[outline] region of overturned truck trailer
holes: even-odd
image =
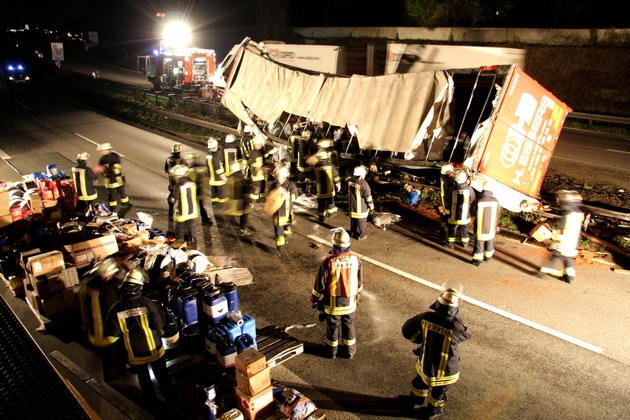
[[[284,65],[273,60],[260,45],[246,38],[243,43],[235,47],[220,67],[225,83],[221,101],[245,124],[257,127],[277,144],[288,145],[289,135],[299,135],[299,125],[293,121],[314,121],[331,133],[334,127],[349,128],[360,152],[345,157],[376,163],[391,173],[407,177],[427,168],[437,168],[448,162],[464,166],[477,181],[493,180],[494,192],[503,207],[516,212],[537,209],[540,188],[566,116],[572,110],[531,78],[518,65],[496,66],[498,59],[488,58],[493,68],[474,71],[441,70],[415,71],[412,66],[406,65],[408,73],[396,73],[379,76],[343,76],[316,72]],[[413,55],[399,47],[398,68]]]

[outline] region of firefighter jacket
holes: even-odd
[[[470,208],[475,199],[475,193],[471,186],[466,183],[462,183],[460,184],[455,184],[450,194],[450,202],[448,223],[456,225],[466,225],[471,221]]]
[[[314,171],[316,183],[316,199],[334,197],[341,187],[341,181],[338,169],[327,159],[320,159],[314,166]]]
[[[105,167],[104,176],[104,183],[106,188],[117,188],[124,185],[124,179],[122,173],[122,169],[120,156],[116,153],[111,150],[109,153],[102,155],[99,161],[99,165],[103,165]]]
[[[223,152],[223,156],[224,156],[223,160],[226,177],[230,177],[232,174],[230,171],[231,164],[240,160],[242,155],[240,149],[232,143],[229,143],[224,145]]]
[[[311,145],[311,141],[307,139],[300,137],[298,141],[298,146],[297,167],[299,172],[309,172],[313,169],[309,163],[307,162],[307,158],[311,155],[313,151]]]
[[[251,150],[249,157],[249,177],[252,182],[263,181],[265,180],[264,171],[264,159],[263,150],[255,148]]]
[[[247,159],[250,158],[250,154],[254,149],[253,139],[254,137],[250,135],[246,135],[242,138],[241,142],[240,151],[240,156]]]
[[[293,168],[294,164],[297,168],[297,166],[299,155],[299,144],[300,136],[292,135],[289,139],[291,151],[290,149],[290,162]]]
[[[175,201],[173,219],[174,222],[184,222],[198,217],[199,212],[197,194],[197,185],[189,178],[185,176],[178,179],[175,184],[173,194]]]
[[[228,208],[226,210],[226,214],[230,216],[241,216],[244,214],[249,214],[253,209],[250,192],[251,192],[250,184],[245,178],[242,170],[241,170],[234,173],[228,180],[227,186],[229,202]]]
[[[93,274],[85,278],[80,282],[78,295],[82,319],[82,327],[86,330],[89,343],[93,346],[98,347],[103,347],[108,346],[115,342],[118,338],[107,334],[105,322],[109,310],[120,298],[118,290],[119,280],[115,277],[108,281],[104,281],[100,276]]]
[[[212,186],[221,186],[226,184],[225,173],[224,157],[223,150],[219,148],[214,152],[209,151],[206,156],[206,161],[208,169],[209,183]]]
[[[113,305],[108,313],[106,321],[108,332],[115,337],[122,337],[127,350],[130,363],[134,365],[146,364],[160,359],[165,353],[161,338],[161,334],[166,322],[166,316],[158,302],[138,294],[125,296]]]
[[[273,188],[279,187],[283,189],[284,202],[276,212],[272,215],[274,226],[286,226],[290,225],[294,222],[295,218],[293,211],[293,204],[299,193],[297,186],[293,181],[287,179],[281,184],[276,183],[276,184]]]
[[[559,230],[551,237],[555,242],[551,247],[565,257],[573,257],[577,256],[580,235],[583,221],[584,221],[584,214],[581,210],[579,203],[566,203],[562,207],[561,217],[559,223]]]
[[[346,248],[336,252],[332,252],[322,261],[313,287],[311,299],[312,302],[323,300],[325,312],[330,315],[347,315],[355,312],[357,303],[359,296],[363,289],[363,277],[362,262],[359,255]]]
[[[474,229],[475,239],[479,241],[487,241],[495,238],[499,215],[501,211],[501,208],[498,200],[493,195],[491,191],[483,191],[471,208],[471,215],[475,218],[474,223]]]
[[[368,217],[369,211],[374,209],[374,205],[371,193],[371,189],[367,181],[363,178],[353,176],[349,179],[348,184],[349,210],[351,218],[362,219]]]
[[[72,168],[72,176],[77,197],[78,200],[87,201],[95,200],[98,196],[97,192],[94,186],[94,182],[97,178],[97,176],[91,168],[87,166],[87,161],[80,161],[76,166]]]
[[[175,184],[175,181],[171,173],[171,169],[175,166],[185,164],[185,160],[182,158],[180,153],[172,153],[165,161],[164,171],[168,174],[169,184],[169,191],[172,191]]]
[[[455,383],[459,378],[460,363],[459,344],[472,336],[459,316],[459,308],[442,304],[438,300],[430,306],[431,310],[417,315],[407,320],[402,327],[402,333],[405,338],[419,345],[420,354],[416,363],[416,371],[426,385],[431,386],[445,386]]]
[[[440,192],[443,209],[445,214],[449,215],[452,201],[451,192],[454,186],[454,181],[453,177],[449,174],[441,174],[440,183]]]

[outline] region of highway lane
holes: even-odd
[[[272,376],[280,383],[301,389],[329,413],[329,419],[400,417],[400,406],[414,372],[413,346],[401,337],[400,328],[405,319],[428,307],[436,298],[435,288],[450,277],[463,281],[467,299],[460,309],[475,338],[462,345],[462,380],[452,388],[445,418],[622,418],[630,404],[626,391],[630,380],[628,341],[620,337],[620,321],[630,318],[630,305],[620,304],[629,294],[621,278],[609,270],[591,266],[578,267],[578,279],[571,285],[549,279],[539,280],[529,274],[546,255],[539,247],[504,238],[498,239],[496,260],[477,268],[468,263],[470,255],[459,248],[451,252],[436,245],[437,234],[408,219],[383,231],[370,225],[368,241],[353,242],[353,249],[365,256],[366,286],[357,317],[359,351],[354,360],[326,360],[316,354],[325,332],[307,301],[318,264],[328,251],[329,228],[350,225],[345,213],[323,224],[317,223],[311,200],[305,199],[300,206],[298,220],[287,257],[277,258],[270,219],[258,207],[250,222],[253,238],[239,241],[235,229],[221,230],[198,226],[202,250],[209,255],[220,256],[250,269],[256,282],[238,289],[243,309],[254,316],[259,326],[272,324],[284,327],[307,345],[305,353],[272,370]],[[0,136],[0,148],[28,172],[45,168],[51,156],[67,160],[59,166],[68,170],[78,151],[91,151],[90,165],[99,159],[94,145],[108,140],[123,157],[123,168],[129,180],[129,192],[135,205],[130,216],[141,210],[154,216],[156,227],[166,228],[166,176],[161,171],[174,139],[121,123],[88,110],[82,109],[35,90],[33,96],[26,95],[1,119],[4,129]],[[543,326],[593,346],[582,346],[535,328],[531,324]],[[203,151],[194,145],[185,144],[185,148]],[[612,397],[616,404],[601,405]],[[99,367],[85,366],[95,372]]]

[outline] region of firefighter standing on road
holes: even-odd
[[[335,204],[335,195],[341,191],[341,182],[339,172],[337,168],[329,159],[331,154],[323,147],[316,153],[317,161],[314,166],[314,170],[316,185],[316,197],[318,205],[318,216],[321,223],[328,217],[332,217],[336,214],[338,209]],[[330,142],[324,139],[320,144],[323,142]]]
[[[77,196],[76,212],[81,218],[85,218],[87,214],[92,208],[94,201],[99,197],[94,185],[97,176],[93,170],[87,166],[87,161],[90,157],[89,153],[83,152],[78,154],[76,164],[72,169],[72,177],[74,182],[74,186]]]
[[[224,160],[223,149],[218,145],[218,141],[215,137],[210,137],[207,143],[208,151],[206,156],[206,160],[208,168],[209,181],[211,198],[214,208],[218,208],[224,203],[228,201],[225,188],[227,181],[226,170]]]
[[[537,274],[540,278],[548,274],[561,279],[567,283],[573,283],[576,274],[575,265],[575,258],[578,253],[579,240],[584,219],[584,214],[581,209],[582,205],[582,197],[576,191],[564,190],[556,191],[556,197],[561,209],[561,217],[558,224],[559,228],[553,232],[552,237],[553,242],[551,248],[552,254],[550,259],[542,266]],[[562,271],[557,268],[557,263],[562,264]]]
[[[239,148],[236,144],[236,137],[232,134],[228,134],[225,139],[225,143],[223,147],[223,152],[225,169],[225,173],[228,178],[232,175],[231,169],[231,165],[236,162],[241,160],[242,158],[241,150]]]
[[[165,161],[164,171],[168,174],[169,182],[168,188],[169,194],[167,199],[168,207],[168,214],[169,218],[173,218],[174,206],[173,193],[175,181],[171,172],[172,168],[178,165],[182,165],[184,161],[181,155],[181,144],[175,143],[172,147],[171,154]]]
[[[310,298],[311,303],[318,307],[322,306],[326,315],[326,322],[327,326],[325,338],[326,356],[330,358],[336,358],[340,337],[343,346],[347,349],[346,357],[351,358],[356,354],[355,314],[360,294],[363,289],[363,278],[362,261],[359,255],[350,250],[350,235],[342,228],[338,228],[333,233],[332,242],[333,246],[332,250],[320,265]]]
[[[276,212],[272,216],[274,227],[274,232],[277,248],[277,255],[281,256],[285,252],[288,236],[292,235],[291,226],[295,220],[295,216],[293,212],[293,204],[298,195],[298,189],[295,183],[289,179],[290,169],[283,165],[279,165],[274,172],[274,176],[276,180],[276,185],[271,187],[273,192],[277,187],[283,198],[283,202]]]
[[[459,303],[463,290],[462,286],[446,283],[442,286],[438,299],[429,307],[431,311],[421,313],[407,320],[402,327],[402,333],[405,338],[420,346],[413,352],[418,356],[416,364],[416,377],[411,381],[410,407],[415,417],[428,419],[441,415],[447,401],[449,386],[453,384],[459,379],[460,365],[459,344],[472,336],[459,315]],[[423,407],[428,398],[428,405]]]
[[[367,174],[367,168],[361,165],[354,168],[353,176],[349,179],[348,184],[349,209],[351,221],[350,236],[359,240],[367,239],[367,219],[370,211],[375,210],[370,187],[365,178]]]
[[[196,234],[194,221],[199,216],[196,184],[188,176],[190,169],[184,165],[177,165],[171,171],[173,177],[175,181],[173,198],[174,200],[174,211],[173,220],[175,224],[176,238],[180,241],[190,240],[193,249],[196,245]]]
[[[459,170],[455,176],[455,184],[447,196],[445,202],[447,203],[449,213],[447,221],[447,231],[446,246],[453,250],[456,239],[457,230],[460,229],[461,244],[463,248],[467,248],[469,241],[469,230],[468,225],[471,221],[470,212],[471,203],[475,200],[475,194],[472,188],[467,181],[467,173],[463,170]]]
[[[471,214],[474,219],[474,238],[475,240],[471,263],[476,266],[479,266],[483,260],[489,261],[492,257],[494,253],[494,239],[496,235],[498,220],[501,209],[499,202],[492,194],[490,182],[486,181],[483,185],[483,189],[480,194],[471,207]]]
[[[118,204],[118,198],[123,207],[118,214],[122,219],[131,208],[132,204],[125,190],[125,178],[122,173],[122,169],[120,155],[114,151],[110,143],[100,144],[97,149],[101,152],[98,168],[94,171],[98,173],[103,173],[104,177],[105,186],[107,190],[108,194],[109,207],[112,212],[116,211]]]
[[[252,139],[253,147],[249,154],[249,175],[251,183],[251,198],[253,202],[257,202],[265,197],[265,183],[264,160],[263,148],[265,144],[265,139],[262,134],[258,134]]]

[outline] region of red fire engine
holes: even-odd
[[[155,84],[159,81],[160,86],[178,87],[189,89],[202,87],[206,85],[216,69],[216,51],[209,49],[186,48],[181,50],[167,50],[156,56],[145,56],[144,68],[147,79]]]

